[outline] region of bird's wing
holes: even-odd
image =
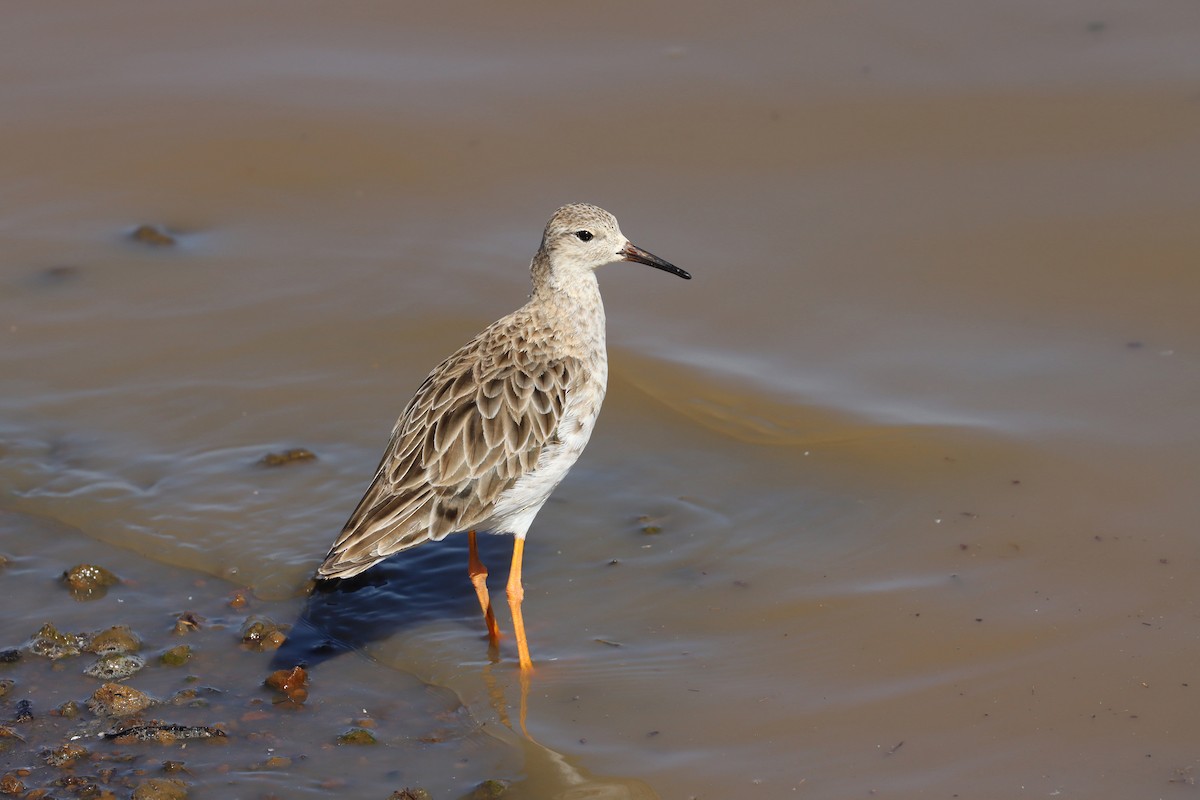
[[[321,578],[348,577],[362,571],[390,555],[431,539],[438,540],[453,532],[471,529],[489,517],[500,495],[536,466],[541,450],[555,438],[571,384],[579,379],[584,364],[576,357],[540,358],[489,335],[491,328],[441,364],[425,380],[397,422],[374,479],[316,574]]]

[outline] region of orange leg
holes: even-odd
[[[521,572],[524,543],[524,538],[515,538],[512,560],[506,591],[514,626],[514,631],[517,641],[520,665],[521,671],[530,670],[532,666],[523,620],[521,606],[524,594],[521,577]]]
[[[468,532],[469,542],[469,575],[475,589],[485,620],[488,629],[489,641],[493,647],[497,646],[499,638],[499,631],[491,604],[486,581],[488,573],[486,568],[478,556],[476,544],[476,532],[472,530]]]

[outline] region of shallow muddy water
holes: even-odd
[[[185,610],[206,618],[185,672],[152,665],[126,683],[164,699],[197,681],[220,689],[205,706],[158,714],[168,722],[221,726],[222,743],[93,745],[94,762],[143,769],[184,760],[192,797],[386,796],[406,786],[458,798],[486,779],[508,781],[508,797],[1165,797],[1192,793],[1200,764],[1197,444],[1200,437],[1200,28],[1192,2],[923,4],[779,4],[750,11],[717,5],[457,6],[422,13],[385,4],[334,6],[121,3],[9,9],[0,39],[3,252],[0,269],[0,584],[6,589],[0,648],[21,648],[46,621],[75,632],[129,624],[153,655],[177,642],[170,628]],[[509,638],[492,664],[472,600],[461,536],[389,561],[361,592],[306,600],[306,582],[364,489],[396,415],[430,368],[487,323],[524,302],[528,263],[548,214],[571,200],[611,209],[633,241],[694,273],[690,284],[626,263],[603,268],[611,369],[608,399],[588,451],[533,524],[525,559],[525,617],[537,670],[523,688]],[[0,672],[15,684],[0,706],[10,721],[29,698],[35,719],[11,726],[30,746],[0,750],[3,773],[27,767],[30,788],[58,778],[36,749],[99,724],[50,713],[97,690],[79,658],[50,665],[29,654]],[[310,660],[310,699],[295,709],[261,686],[274,656],[239,647],[239,630],[251,613],[297,627],[292,652]],[[99,601],[76,602],[57,581],[63,570],[83,561],[106,565],[124,580]],[[503,582],[510,541],[488,537],[485,550],[495,588]],[[297,446],[317,458],[268,469],[258,459]],[[336,744],[356,724],[374,730],[375,748]],[[171,233],[173,245],[131,239],[143,223]]]

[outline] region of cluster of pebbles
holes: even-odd
[[[227,735],[220,725],[196,725],[165,721],[174,710],[196,705],[207,691],[199,688],[183,689],[164,701],[125,683],[148,667],[141,637],[121,623],[98,631],[80,633],[61,630],[47,621],[21,646],[0,651],[0,670],[20,671],[29,687],[10,677],[0,678],[0,702],[11,701],[13,711],[8,722],[0,725],[0,753],[7,763],[19,763],[23,752],[28,763],[0,774],[0,794],[36,800],[66,795],[94,800],[130,797],[140,800],[170,800],[187,797],[189,787],[183,762],[163,760],[160,775],[153,775],[127,753],[100,753],[92,742],[171,744],[186,740],[223,739]],[[55,683],[52,678],[82,663],[78,671],[100,683],[87,697],[65,701],[47,712],[39,712],[38,690],[50,693]],[[63,574],[63,583],[77,600],[101,598],[120,579],[102,567],[82,563]],[[179,668],[189,663],[193,651],[189,643],[174,643],[148,660],[153,668]],[[183,613],[176,621],[171,635],[184,636],[200,629],[204,622],[195,614]]]
[[[196,668],[194,641],[211,650],[224,646],[251,652],[276,650],[285,639],[285,631],[265,617],[245,613],[250,602],[244,592],[237,592],[225,604],[233,619],[241,620],[237,637],[230,636],[230,619],[210,623],[194,612],[179,613],[149,645],[129,625],[117,624],[92,632],[68,632],[48,621],[22,644],[0,643],[0,765],[0,796],[38,800],[70,797],[85,800],[180,800],[189,796],[195,777],[181,757],[189,746],[219,746],[238,734],[239,714],[261,718],[266,709],[277,707],[300,709],[308,698],[308,676],[302,667],[277,672],[250,686],[226,690],[201,685],[198,675],[186,674]],[[81,564],[63,574],[63,584],[77,600],[95,600],[121,581],[111,572],[95,565]],[[178,670],[172,683],[186,685],[167,697],[157,697],[130,684],[145,676],[156,677],[155,684],[163,685],[161,670]],[[375,745],[369,727],[354,727],[336,737],[332,745]],[[59,696],[70,675],[77,684],[95,686],[85,695],[59,703],[38,698]],[[290,757],[273,756],[252,768],[283,771],[293,765]],[[402,789],[393,794],[393,800],[428,800],[423,789]],[[246,713],[245,706],[264,708]]]

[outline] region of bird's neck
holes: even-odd
[[[580,355],[602,355],[605,350],[605,313],[596,275],[589,271],[564,275],[548,274],[537,280],[535,274],[535,288],[529,303],[551,319],[555,328],[573,333],[573,338],[583,350]]]

